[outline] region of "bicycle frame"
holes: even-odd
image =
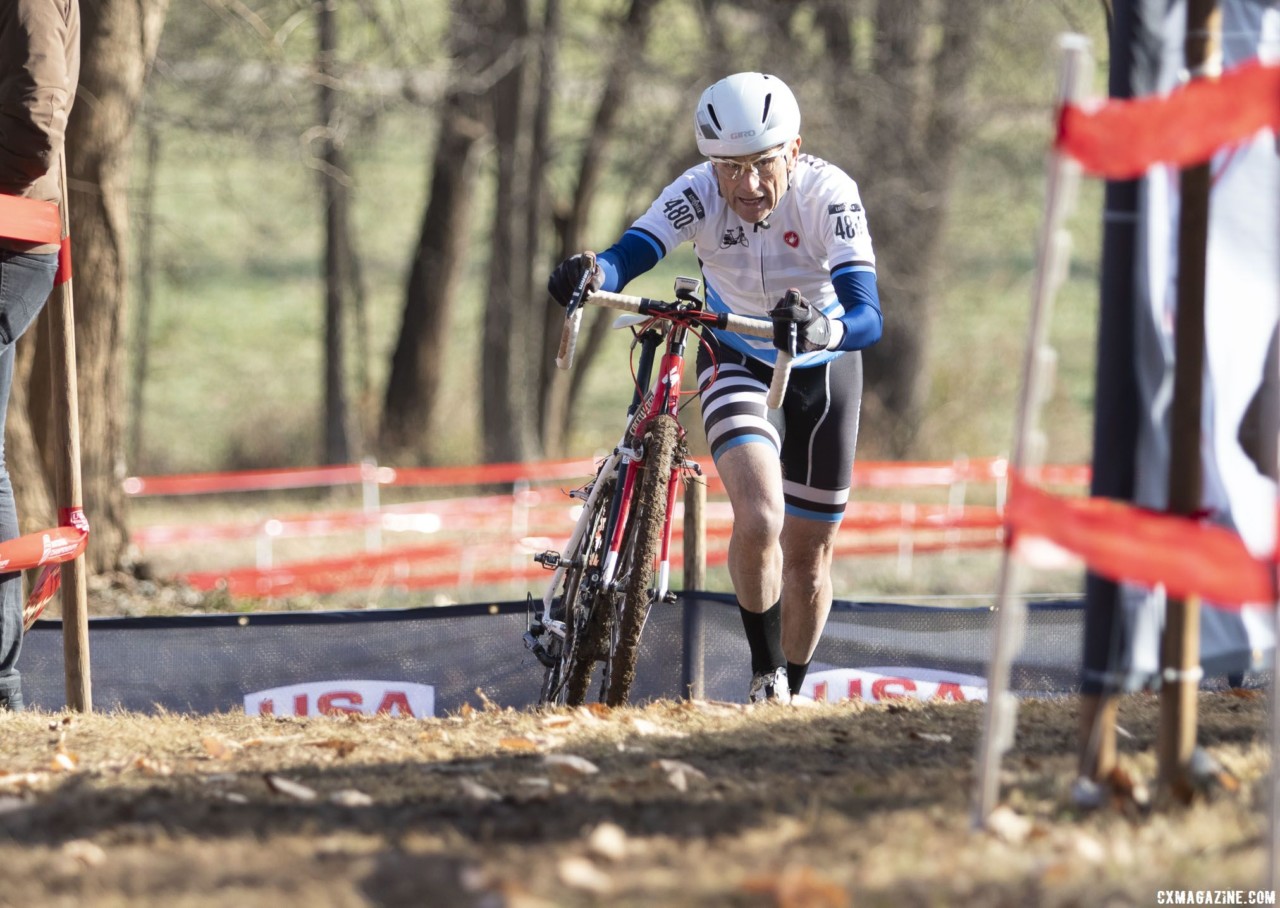
[[[620,441],[601,466],[584,501],[582,513],[565,548],[567,552],[577,551],[588,525],[588,518],[606,485],[605,478],[615,473],[621,481],[615,484],[605,534],[609,543],[600,583],[602,588],[612,591],[616,584],[616,571],[632,495],[643,461],[633,442],[644,437],[644,424],[660,413],[677,416],[688,326],[674,325],[666,332],[659,331],[651,324],[646,324],[639,333],[640,352],[633,395]],[[565,625],[551,616],[554,600],[569,563],[559,563],[543,597],[542,625],[563,639]],[[671,529],[670,511],[676,492],[678,471],[674,471],[669,483],[668,504],[657,597],[665,597],[669,587],[669,545]],[[651,393],[652,369],[657,350],[665,341],[667,348],[660,361],[658,393]]]
[[[547,669],[541,702],[581,702],[595,661],[605,661],[601,689],[613,706],[626,701],[634,675],[638,642],[653,603],[672,600],[670,563],[673,516],[681,471],[701,469],[685,457],[685,431],[679,420],[682,379],[690,329],[711,326],[760,337],[773,337],[772,322],[707,311],[696,294],[701,281],[678,278],[674,303],[587,290],[585,275],[566,312],[566,326],[556,364],[565,369],[571,365],[584,301],[639,314],[642,320],[632,325],[640,350],[633,394],[621,438],[588,485],[569,494],[584,504],[564,552],[547,551],[534,556],[534,560],[555,571],[542,598],[541,615],[531,618],[523,641]],[[770,391],[770,407],[782,397],[790,357],[781,353]]]

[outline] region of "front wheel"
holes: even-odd
[[[616,641],[609,668],[606,701],[611,707],[626,704],[634,680],[641,633],[655,594],[653,589],[654,563],[661,550],[666,525],[668,497],[680,445],[679,427],[673,416],[661,415],[654,418],[645,435],[642,474],[632,501],[616,580],[622,597]]]
[[[548,705],[579,705],[584,701],[599,647],[599,599],[597,595],[605,545],[603,535],[617,472],[606,473],[602,470],[595,482],[604,484],[590,511],[579,518],[585,522],[584,531],[574,551],[567,553],[569,564],[561,582],[558,598],[566,635],[559,644],[554,663],[547,669],[539,702]]]

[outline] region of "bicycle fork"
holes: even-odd
[[[648,397],[642,416],[636,422],[635,438],[643,439],[645,427],[649,420],[661,413],[676,417],[682,378],[686,329],[680,328],[673,333],[659,368],[658,384],[653,394]],[[622,493],[616,503],[620,503],[620,513],[609,521],[612,531],[604,565],[602,581],[604,588],[612,591],[617,585],[616,571],[622,548],[633,496],[643,464],[643,451],[626,451],[624,455],[625,478]],[[669,479],[660,560],[651,602],[665,600],[669,592],[671,527],[679,475],[683,459],[679,463],[673,462]]]

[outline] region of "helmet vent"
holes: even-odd
[[[769,112],[772,100],[772,93],[765,95],[765,98],[761,122],[766,124],[768,121]]]
[[[711,118],[717,129],[723,131],[723,127],[720,122],[716,114],[714,107],[710,103],[707,106],[707,111]]]

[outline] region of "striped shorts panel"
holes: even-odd
[[[841,520],[847,504],[856,447],[862,390],[862,364],[860,352],[849,352],[821,365],[793,370],[781,412],[770,417],[766,402],[772,368],[718,343],[708,331],[708,345],[700,346],[697,367],[705,432],[714,459],[741,443],[762,443],[770,445],[780,458],[786,513],[795,517],[835,523]]]

